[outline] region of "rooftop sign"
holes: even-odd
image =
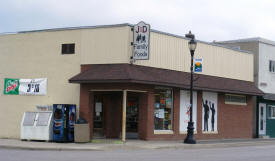
[[[133,53],[133,58],[136,60],[148,60],[149,58],[149,49],[150,31],[150,25],[145,23],[141,21],[141,22],[137,23],[139,24],[134,25],[133,36],[134,41],[133,42],[134,46]]]

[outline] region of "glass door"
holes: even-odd
[[[98,96],[95,96],[94,108],[93,117],[94,118],[93,121],[94,125],[93,123],[93,137],[96,138],[104,138],[104,114],[103,101],[102,97]]]
[[[131,138],[137,138],[138,136],[138,98],[129,98],[127,102],[126,119],[126,136],[128,139]]]
[[[259,126],[257,127],[259,127],[258,131],[259,129],[259,135],[266,135],[266,104],[260,103],[259,104],[259,114],[258,112],[259,118],[259,123],[258,121]]]

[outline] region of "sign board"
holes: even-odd
[[[19,79],[13,79],[5,78],[4,83],[4,90],[3,94],[8,95],[18,95],[19,93]]]
[[[47,80],[46,78],[32,79],[15,79],[5,78],[4,83],[4,92],[2,92],[6,95],[46,95],[47,91]]]
[[[20,79],[19,94],[22,95],[46,95],[47,91],[46,88],[47,90],[47,79],[45,78],[41,78],[37,79]]]
[[[149,50],[150,32],[150,25],[145,23],[141,21],[136,25],[134,25],[133,37],[134,41],[133,42],[134,46],[133,53],[133,58],[136,60],[148,60],[149,58]]]
[[[102,103],[100,102],[96,102],[95,107],[95,111],[98,112],[102,112]]]
[[[202,58],[198,58],[200,59],[195,59],[195,72],[202,72]]]

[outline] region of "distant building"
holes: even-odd
[[[254,122],[254,134],[260,137],[275,137],[275,42],[262,38],[256,37],[258,38],[253,38],[234,40],[219,42],[217,43],[227,45],[234,48],[238,48],[242,50],[250,51],[254,56],[254,81],[256,86],[266,94],[266,95],[257,97],[257,104],[254,111],[256,115],[254,117],[256,118]]]
[[[188,39],[184,37],[154,30],[150,30],[149,56],[148,60],[131,60],[133,52],[133,36],[132,25],[128,24],[71,28],[52,29],[0,35],[0,90],[4,90],[4,78],[30,79],[41,78],[47,78],[47,86],[46,95],[39,96],[31,95],[8,95],[1,92],[0,99],[0,138],[19,138],[20,130],[20,122],[24,111],[36,111],[35,105],[68,104],[77,104],[77,116],[84,118],[90,123],[90,134],[92,138],[100,137],[107,138],[121,138],[125,128],[127,138],[135,138],[147,140],[166,139],[182,139],[186,138],[187,124],[189,117],[190,60],[190,52],[188,48]],[[252,129],[253,113],[253,96],[260,96],[264,94],[254,85],[253,56],[250,52],[205,42],[199,40],[195,54],[195,58],[200,58],[202,72],[194,75],[194,90],[193,115],[196,139],[249,138],[253,137]]]

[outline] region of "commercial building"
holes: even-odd
[[[150,29],[149,56],[146,60],[136,60],[130,59],[133,55],[133,26],[129,24],[71,28],[52,29],[0,35],[0,89],[4,90],[4,78],[28,79],[45,78],[47,82],[46,95],[11,95],[0,93],[0,128],[5,130],[0,131],[0,138],[18,138],[20,133],[20,122],[24,111],[34,111],[36,105],[48,105],[57,103],[76,104],[78,108],[78,116],[86,119],[90,124],[90,134],[92,138],[100,137],[107,138],[122,138],[126,130],[126,138],[135,138],[148,140],[161,139],[183,139],[186,135],[187,124],[189,117],[189,94],[188,90],[190,85],[190,54],[188,46],[189,39],[184,37]],[[202,71],[194,75],[193,115],[196,139],[247,138],[253,137],[253,96],[260,96],[264,94],[254,85],[253,68],[253,55],[248,52],[215,44],[199,41],[195,53],[195,58],[202,60]],[[135,39],[148,40],[141,37]]]
[[[256,38],[252,38],[233,40],[218,42],[219,44],[223,44],[231,47],[236,48],[243,50],[250,51],[254,56],[254,81],[256,86],[265,93],[265,95],[257,97],[257,100],[255,100],[255,116],[254,129],[255,136],[264,137],[270,137],[275,138],[275,81],[274,83],[275,77],[275,54],[274,56],[275,50],[275,42],[273,41],[258,37]]]

